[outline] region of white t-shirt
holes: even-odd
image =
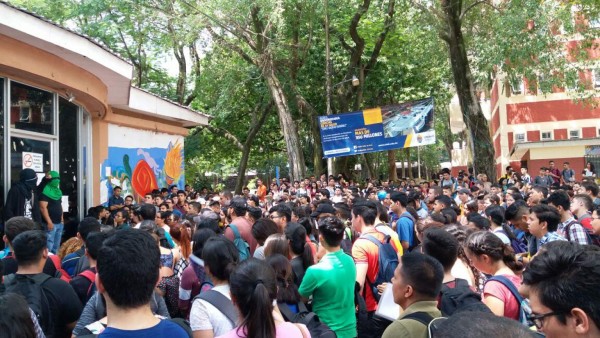
[[[492,231],[492,232],[501,239],[504,244],[509,244],[510,246],[510,240],[501,227],[499,227]]]
[[[218,309],[211,304],[201,299],[195,299],[193,302],[190,314],[190,324],[192,331],[207,330],[213,330],[214,337],[226,334],[235,327],[227,317]],[[212,290],[218,291],[229,299],[231,299],[229,285],[220,285],[212,288]]]

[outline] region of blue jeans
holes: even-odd
[[[51,253],[56,254],[58,251],[61,243],[62,233],[63,235],[64,225],[61,223],[57,223],[59,224],[54,224],[54,226],[52,230],[48,230],[47,233],[47,245],[48,249]]]

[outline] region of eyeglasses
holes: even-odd
[[[531,314],[527,315],[527,319],[535,325],[538,330],[543,328],[544,323],[544,319],[548,317],[553,316],[559,315],[562,313],[554,312],[548,312],[550,313],[540,314],[539,315]]]

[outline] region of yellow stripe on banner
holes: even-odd
[[[381,124],[382,122],[382,118],[381,109],[382,108],[378,107],[376,108],[368,109],[363,111],[364,124],[367,125],[377,124]]]
[[[411,134],[407,135],[404,146],[405,148],[410,146],[412,139],[413,133],[409,133]]]

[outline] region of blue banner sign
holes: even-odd
[[[324,156],[326,158],[346,156],[402,148],[434,144],[436,140],[433,125],[433,118],[434,108],[433,97],[420,100],[374,108],[356,112],[325,116],[319,116],[320,131]]]

